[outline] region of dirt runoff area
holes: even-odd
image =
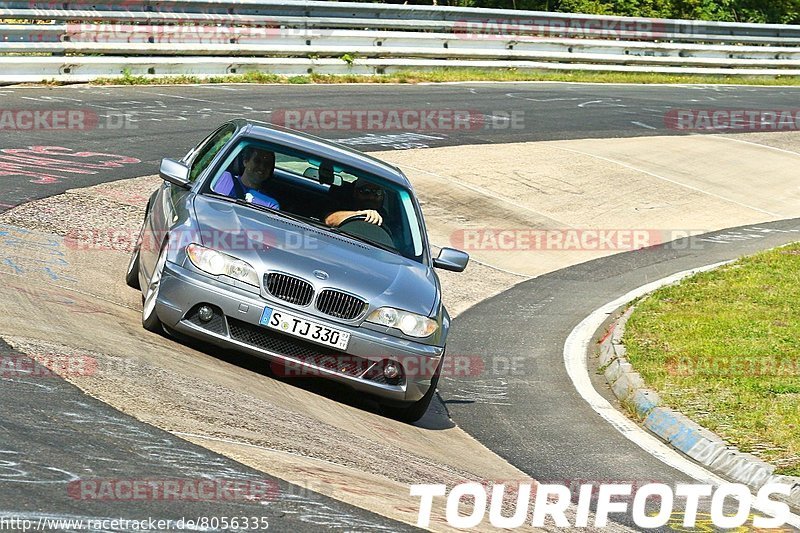
[[[145,177],[76,190],[18,207],[0,215],[0,221],[24,246],[0,242],[0,250],[17,268],[0,263],[5,282],[0,289],[0,333],[13,347],[33,353],[89,354],[98,361],[94,375],[67,377],[84,391],[126,413],[251,466],[341,500],[408,523],[415,524],[419,500],[408,496],[408,484],[530,479],[450,422],[444,405],[437,403],[415,427],[384,418],[369,401],[328,386],[276,378],[266,362],[198,346],[189,346],[145,332],[139,324],[140,294],[124,286],[123,275],[149,193],[160,183],[157,177]],[[796,167],[798,138],[750,135],[589,140],[439,148],[377,154],[405,170],[420,197],[433,245],[466,247],[474,259],[464,274],[440,272],[446,304],[454,316],[483,300],[529,278],[594,258],[668,240],[681,232],[699,233],[731,226],[800,215],[800,190],[785,187]],[[58,248],[63,262],[47,271],[41,268],[47,243]],[[102,238],[92,247],[77,245],[75,238],[89,231]],[[433,515],[431,530],[448,529],[442,512]],[[756,183],[752,178],[756,166],[768,174]],[[65,312],[40,313],[45,304]]]

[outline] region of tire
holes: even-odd
[[[144,220],[129,263],[125,278],[126,284],[130,287],[137,290],[141,290],[139,279],[139,258],[144,232],[145,225],[147,222],[147,218],[149,211],[149,202],[145,214]]]
[[[142,322],[144,329],[156,333],[163,334],[163,328],[156,311],[156,304],[167,256],[167,246],[166,242],[162,248],[152,274],[151,278],[148,283],[147,289],[143,297]]]
[[[141,290],[139,279],[139,248],[137,247],[132,254],[126,274],[125,279],[126,283],[129,287],[137,290]]]
[[[424,396],[419,400],[400,407],[384,405],[382,409],[387,416],[394,419],[411,424],[419,420],[425,415],[432,400],[435,394],[440,376],[443,358],[439,364],[431,380],[430,387]]]

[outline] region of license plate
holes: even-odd
[[[284,333],[305,339],[324,345],[334,347],[340,350],[346,350],[350,337],[350,333],[309,321],[291,314],[284,311],[279,311],[266,307],[263,312],[260,321],[261,325],[280,331]]]

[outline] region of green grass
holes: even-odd
[[[755,454],[777,467],[776,473],[800,477],[800,242],[792,245],[746,258],[714,271],[697,275],[677,285],[663,288],[640,302],[626,327],[625,343],[630,361],[648,385],[658,391],[664,403],[718,434],[743,451]]]
[[[514,69],[474,69],[470,68],[456,69],[441,68],[423,71],[406,70],[388,74],[370,76],[353,74],[343,75],[312,74],[292,76],[283,76],[265,72],[252,72],[205,78],[189,75],[149,77],[133,75],[127,71],[122,77],[102,78],[94,81],[95,84],[106,85],[112,84],[135,85],[205,83],[268,83],[289,84],[380,83],[406,83],[472,81],[539,81],[660,84],[672,83],[761,85],[800,85],[800,76],[778,76],[766,77],[673,75],[642,73],[621,73],[574,71],[522,71]]]

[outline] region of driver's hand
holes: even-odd
[[[382,225],[383,220],[380,214],[375,210],[363,210],[356,213],[359,215],[365,215],[366,217],[365,221],[372,224],[378,225]]]

